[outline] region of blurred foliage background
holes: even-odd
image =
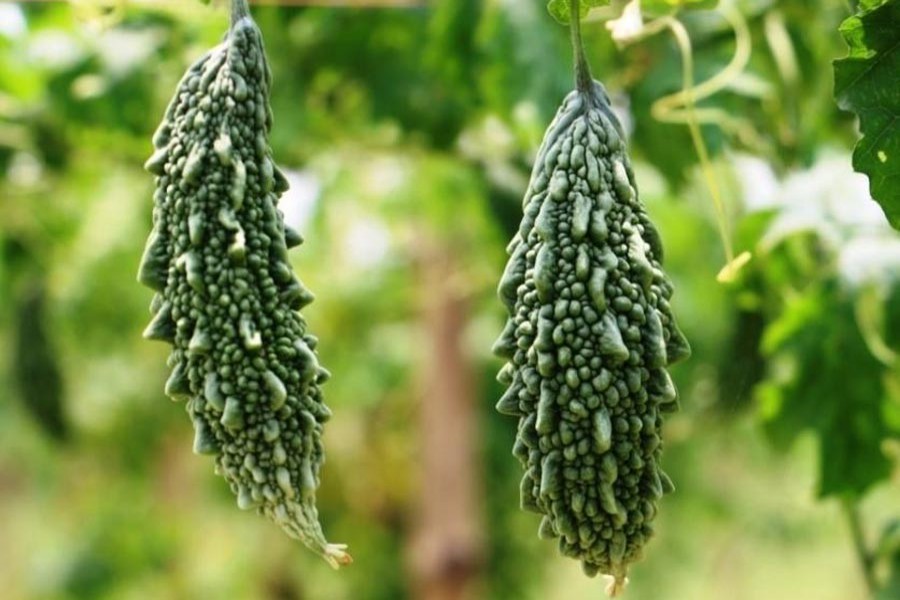
[[[494,293],[542,131],[572,84],[568,31],[550,18],[541,0],[436,0],[406,7],[254,7],[275,73],[273,151],[293,184],[280,207],[308,242],[291,256],[296,270],[318,297],[304,312],[332,374],[325,393],[334,413],[325,437],[328,456],[318,502],[329,538],[350,544],[356,563],[337,574],[261,518],[240,511],[208,458],[191,455],[191,422],[163,393],[168,347],[141,340],[151,292],[136,283],[135,273],[150,225],[152,176],[142,171],[153,131],[184,68],[222,36],[228,19],[224,7],[196,2],[0,2],[0,549],[0,594],[5,598],[249,598],[302,599],[493,598],[573,599],[601,597],[603,586],[537,538],[537,518],[518,509],[519,465],[510,454],[516,425],[493,411],[501,391],[490,347],[505,318]],[[700,106],[720,115],[702,127],[723,192],[736,248],[755,255],[733,283],[715,282],[725,257],[687,128],[654,119],[652,102],[682,88],[679,49],[665,33],[619,49],[603,26],[616,9],[595,9],[583,26],[594,73],[608,88],[627,130],[643,199],[662,234],[680,322],[694,349],[693,359],[675,369],[683,410],[667,422],[665,465],[679,490],[665,499],[647,558],[633,569],[628,599],[829,599],[900,598],[900,358],[900,241],[849,160],[857,135],[855,118],[834,106],[832,60],[847,54],[837,27],[852,11],[845,0],[732,1],[753,45],[745,68]],[[691,35],[698,81],[721,71],[735,54],[735,34],[719,9],[679,14]]]

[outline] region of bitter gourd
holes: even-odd
[[[621,128],[601,84],[580,74],[578,88],[567,96],[540,146],[524,202],[522,224],[507,249],[510,257],[499,286],[499,295],[510,314],[493,352],[508,360],[497,377],[508,388],[496,406],[499,412],[520,418],[513,452],[525,469],[520,491],[522,508],[542,514],[540,537],[558,538],[560,553],[580,560],[587,575],[612,574],[618,587],[624,580],[629,563],[637,560],[650,536],[659,498],[674,487],[660,467],[662,413],[677,409],[677,394],[666,366],[687,357],[691,351],[673,318],[669,302],[673,289],[661,266],[662,244],[639,199]]]
[[[25,287],[18,299],[15,315],[15,327],[14,350],[12,354],[13,371],[24,406],[47,434],[59,441],[65,441],[69,434],[69,426],[64,405],[63,373],[46,322],[46,289],[42,280],[36,280]]]
[[[145,165],[156,177],[152,230],[147,243],[137,279],[157,292],[150,307],[154,315],[144,334],[147,339],[165,341],[175,346],[168,363],[172,370],[164,391],[175,400],[184,400],[195,430],[194,452],[216,456],[216,469],[230,485],[241,509],[256,509],[335,566],[350,561],[343,546],[325,542],[314,501],[323,459],[322,428],[330,415],[319,386],[330,376],[318,363],[315,339],[298,311],[314,298],[293,273],[286,252],[303,241],[297,233],[285,226],[276,202],[289,184],[274,163],[268,141],[272,120],[269,99],[271,77],[260,32],[242,0],[233,2],[231,26],[223,42],[193,64],[182,79],[153,140],[155,152]]]

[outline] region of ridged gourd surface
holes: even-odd
[[[525,199],[520,229],[508,247],[510,257],[498,291],[511,316],[493,351],[508,360],[497,378],[509,387],[496,406],[499,412],[520,418],[513,453],[526,469],[520,487],[522,508],[544,515],[539,530],[541,537],[558,539],[560,553],[580,560],[587,575],[610,574],[620,583],[652,534],[658,499],[674,487],[659,465],[663,414],[677,409],[677,394],[666,366],[690,355],[689,346],[677,327],[669,304],[673,289],[661,266],[661,241],[639,200],[621,129],[602,86],[595,81],[590,92],[573,91],[565,100],[541,144]]]
[[[274,163],[267,139],[272,122],[268,96],[271,80],[260,32],[248,15],[235,21],[223,42],[192,65],[184,76],[153,140],[156,150],[145,167],[157,176],[153,215],[154,227],[147,243],[138,279],[157,291],[150,308],[154,316],[144,336],[174,345],[165,392],[175,400],[185,400],[195,431],[194,452],[216,456],[216,470],[228,482],[241,509],[256,509],[336,566],[349,560],[343,546],[325,542],[314,499],[324,458],[321,433],[330,415],[319,386],[329,375],[317,362],[316,340],[297,311],[314,298],[294,275],[286,252],[303,241],[298,234],[285,226],[276,201],[289,185]]]

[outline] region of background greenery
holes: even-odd
[[[325,433],[328,458],[318,502],[329,538],[350,544],[356,563],[338,574],[259,517],[240,512],[208,458],[192,455],[189,419],[162,394],[167,347],[141,340],[151,293],[134,280],[150,221],[152,178],[141,169],[153,131],[184,68],[226,31],[226,10],[193,2],[119,3],[107,13],[95,3],[0,3],[0,564],[3,598],[223,598],[386,599],[441,596],[424,591],[417,544],[429,475],[419,467],[426,436],[421,416],[443,383],[466,377],[461,409],[470,412],[467,464],[474,494],[467,525],[478,530],[465,546],[466,598],[599,598],[603,586],[536,537],[537,519],[518,510],[519,464],[510,456],[515,425],[492,410],[501,390],[489,349],[504,320],[494,289],[505,262],[504,247],[517,225],[531,158],[559,102],[572,86],[568,32],[549,16],[541,0],[437,0],[406,8],[255,7],[275,74],[273,151],[293,183],[281,208],[308,240],[292,257],[295,269],[319,298],[303,312],[320,340],[321,359],[334,375],[325,392],[335,415]],[[660,123],[651,113],[652,102],[681,88],[680,53],[665,33],[619,49],[602,24],[613,11],[596,8],[583,25],[594,74],[605,82],[628,131],[643,200],[661,232],[676,292],[674,305],[695,356],[674,370],[683,409],[667,422],[665,465],[679,490],[664,500],[646,560],[634,567],[627,597],[651,599],[860,599],[869,597],[850,525],[860,524],[871,576],[883,599],[900,597],[900,486],[900,240],[851,164],[857,120],[834,105],[832,61],[848,54],[838,27],[853,9],[843,0],[741,0],[737,4],[753,39],[749,64],[725,89],[701,104],[729,117],[702,127],[723,192],[736,248],[755,254],[734,283],[715,282],[725,256],[686,126]],[[698,81],[723,70],[735,51],[733,32],[718,10],[695,10],[678,15],[690,31]],[[453,311],[459,364],[435,370],[441,311]],[[898,98],[896,71],[886,71],[887,97]]]

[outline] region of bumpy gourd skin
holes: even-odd
[[[677,394],[665,366],[689,356],[689,345],[677,328],[669,304],[673,287],[661,269],[662,251],[659,237],[638,198],[622,134],[602,86],[595,81],[589,92],[573,91],[565,100],[542,143],[525,199],[522,225],[507,249],[511,255],[498,291],[511,316],[493,350],[508,361],[497,378],[509,387],[496,406],[501,413],[519,417],[518,435],[513,452],[526,469],[521,486],[521,507],[544,515],[539,531],[542,537],[558,537],[560,553],[581,560],[586,574],[606,573],[623,582],[628,564],[640,558],[643,546],[650,537],[658,499],[674,487],[660,467],[662,413],[677,410]]]
[[[317,362],[316,340],[297,310],[312,301],[313,295],[294,277],[286,251],[303,240],[285,225],[275,203],[288,184],[273,162],[267,136],[272,122],[268,99],[270,75],[259,30],[248,16],[239,14],[223,42],[189,67],[153,140],[156,151],[145,167],[157,176],[152,228],[137,279],[157,291],[151,306],[154,317],[144,333],[146,338],[168,342],[175,347],[168,362],[172,370],[164,391],[175,400],[185,400],[195,429],[194,452],[216,456],[216,469],[230,485],[241,509],[257,509],[335,566],[350,561],[342,546],[325,542],[314,502],[323,460],[322,427],[330,415],[319,386],[329,375]]]

